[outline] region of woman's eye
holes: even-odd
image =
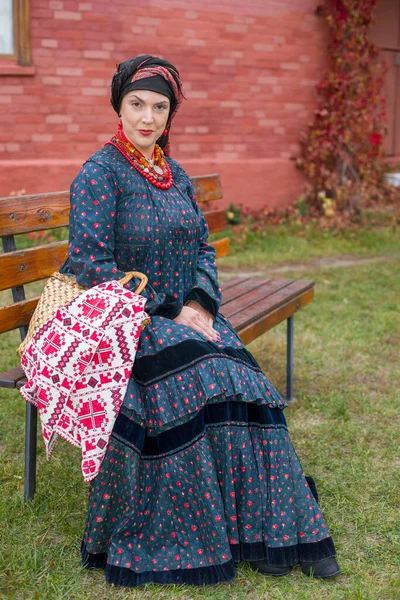
[[[166,106],[164,105],[158,105],[157,104],[156,109],[161,111],[166,109]]]
[[[133,101],[132,106],[136,107],[140,107],[142,105],[138,102],[134,102]]]

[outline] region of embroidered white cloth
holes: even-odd
[[[116,281],[109,281],[87,290],[56,313],[55,317],[42,326],[24,352],[20,363],[29,381],[21,388],[22,396],[38,408],[47,455],[49,460],[59,435],[82,450],[82,470],[85,482],[95,478],[100,468],[114,424],[124,398],[133,365],[143,321],[148,315],[144,312],[145,298],[126,289]]]

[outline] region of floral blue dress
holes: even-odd
[[[71,186],[71,204],[69,256],[61,271],[74,274],[79,283],[89,288],[103,281],[121,278],[126,271],[137,270],[147,274],[150,283],[144,292],[152,322],[142,331],[132,376],[100,472],[90,486],[88,511],[82,549],[84,566],[105,568],[107,582],[134,587],[148,582],[165,583],[212,584],[233,579],[235,561],[266,559],[271,566],[287,566],[302,561],[314,561],[335,555],[335,549],[320,510],[291,443],[283,412],[285,403],[219,310],[221,300],[213,247],[208,244],[208,227],[197,205],[189,177],[178,163],[168,158],[175,184],[164,191],[147,182],[113,146],[106,145],[87,161]],[[188,326],[177,324],[173,319],[189,299],[195,299],[213,314],[221,342],[211,342]],[[138,281],[131,280],[130,287],[134,290]]]

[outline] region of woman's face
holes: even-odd
[[[156,141],[162,135],[167,123],[170,109],[170,102],[169,98],[159,93],[147,90],[133,90],[123,97],[120,110],[120,114],[124,132],[127,137],[135,146],[139,150],[149,159],[152,155]]]

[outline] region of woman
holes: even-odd
[[[131,378],[100,472],[91,485],[86,527],[82,545],[82,561],[87,568],[105,567],[107,582],[134,587],[147,582],[166,583],[211,584],[234,579],[234,563],[246,559],[254,569],[268,575],[285,575],[298,562],[305,574],[330,578],[339,572],[332,540],[289,439],[283,412],[285,401],[264,376],[252,355],[246,350],[228,321],[218,312],[221,300],[213,247],[207,243],[208,227],[197,205],[189,177],[178,163],[164,155],[171,123],[182,99],[182,88],[177,69],[167,61],[146,55],[120,63],[112,82],[111,104],[121,119],[116,136],[86,162],[72,185],[69,254],[61,272],[74,274],[79,284],[90,288],[104,281],[121,278],[126,270],[140,270],[148,276],[150,282],[144,293],[152,323],[142,332]],[[134,290],[137,281],[127,284]]]

